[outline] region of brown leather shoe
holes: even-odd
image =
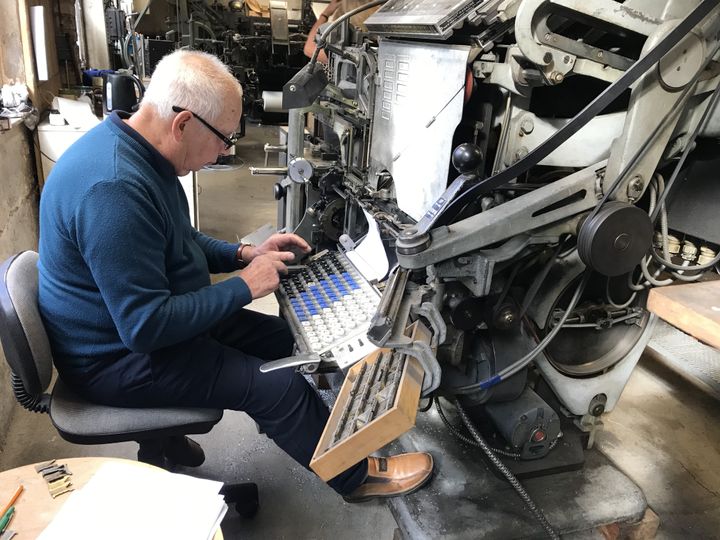
[[[416,452],[387,457],[368,457],[368,476],[365,482],[361,485],[351,494],[343,497],[348,502],[353,503],[366,501],[375,498],[386,498],[409,494],[421,488],[431,479],[434,465],[432,456],[428,453]]]

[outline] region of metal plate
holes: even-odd
[[[450,36],[455,25],[480,9],[489,2],[485,0],[391,0],[366,20],[365,24],[370,31],[377,34],[433,39],[445,39]]]
[[[376,92],[373,138],[371,148],[371,173],[389,172],[393,176],[398,205],[405,213],[418,220],[442,194],[446,186],[453,134],[462,114],[466,69],[469,47],[414,43],[382,40],[380,44],[378,60],[379,86]]]

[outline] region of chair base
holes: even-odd
[[[138,441],[139,446],[138,453],[138,461],[169,470],[178,465],[188,467],[199,467],[205,460],[205,455],[200,445],[196,442],[186,436],[174,436],[170,437]]]

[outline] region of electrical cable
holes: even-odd
[[[552,330],[530,352],[512,364],[491,377],[481,381],[467,385],[449,389],[450,392],[459,395],[468,394],[489,388],[496,385],[512,376],[528,365],[534,358],[544,350],[553,338],[557,335],[572,311],[576,306],[589,280],[591,272],[586,270],[565,312]]]
[[[517,493],[534,516],[540,523],[543,528],[550,538],[559,540],[560,536],[555,531],[540,508],[538,508],[520,482],[504,463],[495,455],[478,430],[472,423],[466,412],[460,403],[459,399],[455,399],[454,403],[461,418],[466,427],[491,462],[503,475]]]
[[[700,120],[693,131],[679,160],[675,167],[671,176],[667,182],[663,191],[659,194],[658,203],[651,215],[651,219],[653,223],[657,220],[661,207],[664,207],[665,200],[678,177],[683,165],[693,146],[693,144],[699,133],[703,129],[720,97],[720,86],[716,87]],[[682,271],[690,270],[695,271],[701,271],[710,269],[720,262],[720,253],[711,261],[702,265],[695,265],[691,267],[678,265],[666,259],[667,254],[659,255],[653,247],[651,253],[653,258],[661,264],[673,270]],[[663,244],[663,252],[666,248]],[[716,53],[720,45],[715,50]]]
[[[458,431],[450,422],[447,418],[440,404],[439,397],[435,397],[434,401],[436,409],[441,419],[450,432],[459,439],[468,444],[473,446],[480,447],[479,443],[475,440],[467,437]],[[491,447],[491,449],[494,453],[517,460],[522,456],[518,453],[509,452],[504,450]]]
[[[318,40],[317,45],[309,64],[309,71],[312,72],[317,61],[320,50],[327,45],[327,38],[342,22],[361,12],[385,3],[389,0],[375,0],[364,5],[358,7],[344,14],[330,24],[320,36]]]

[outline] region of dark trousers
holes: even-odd
[[[258,367],[266,361],[288,356],[292,353],[293,339],[286,322],[280,318],[242,309],[238,314],[225,321],[209,332],[179,344],[150,353],[129,353],[119,358],[100,358],[58,361],[58,370],[63,381],[89,401],[108,405],[126,407],[164,407],[181,406],[229,409],[245,411],[275,443],[299,463],[307,468],[329,415],[328,409],[314,390],[303,377],[290,368],[261,373]],[[368,463],[364,460],[327,483],[340,494],[349,494],[365,480]]]

